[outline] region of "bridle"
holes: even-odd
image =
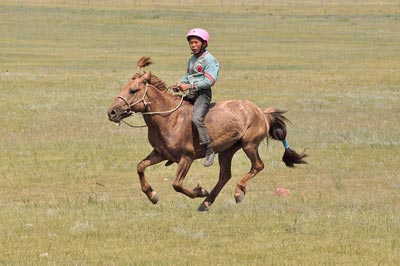
[[[180,101],[176,107],[170,110],[164,111],[149,112],[145,112],[147,106],[151,104],[151,102],[146,101],[147,91],[148,91],[148,87],[152,85],[146,83],[145,90],[145,91],[142,97],[138,100],[131,104],[123,97],[121,96],[117,96],[116,98],[120,99],[128,106],[127,110],[124,111],[124,113],[130,116],[131,115],[137,113],[131,109],[134,106],[140,103],[143,103],[144,107],[142,111],[139,112],[143,115],[150,115],[165,114],[169,114],[175,111],[181,106],[183,101],[184,95],[180,95],[181,97]],[[129,124],[123,120],[120,120],[123,122],[128,125],[132,127],[146,127],[144,126],[134,126]]]
[[[116,98],[120,99],[129,107],[123,112],[129,115],[131,115],[135,112],[130,109],[137,104],[142,102],[144,106],[144,108],[141,112],[142,114],[149,104],[151,104],[151,102],[147,102],[145,99],[147,95],[148,85],[146,82],[145,91],[143,95],[140,99],[135,102],[131,104],[129,104],[129,103],[125,98],[121,96],[117,96]]]

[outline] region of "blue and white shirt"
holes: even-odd
[[[198,57],[194,55],[189,59],[188,63],[188,67],[186,75],[182,78],[180,82],[184,84],[190,84],[191,86],[188,94],[194,95],[203,90],[211,89],[211,88],[216,82],[218,78],[219,67],[219,63],[213,55],[206,50],[203,54]]]

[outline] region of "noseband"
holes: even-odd
[[[144,115],[155,115],[169,114],[175,111],[182,105],[184,97],[184,95],[181,95],[181,99],[177,106],[174,108],[170,110],[165,111],[145,112],[147,106],[151,104],[151,102],[147,102],[146,100],[147,92],[149,85],[150,84],[146,83],[145,91],[142,97],[137,101],[131,104],[123,97],[122,96],[118,96],[115,98],[121,99],[128,107],[126,111],[123,112],[129,115],[136,113],[130,109],[137,104],[142,102],[144,106],[143,110],[140,112]]]
[[[147,106],[148,105],[152,103],[145,100],[146,95],[147,97],[147,93],[148,87],[149,86],[146,82],[145,91],[142,97],[142,98],[135,102],[131,104],[129,104],[129,103],[125,98],[121,96],[117,96],[116,98],[121,99],[128,107],[126,111],[123,112],[130,115],[131,115],[135,112],[130,109],[137,104],[142,102],[144,106],[144,108],[141,112],[143,113],[146,110]]]

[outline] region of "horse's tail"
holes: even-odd
[[[288,167],[294,167],[294,164],[303,164],[308,163],[302,159],[308,156],[305,152],[305,148],[302,153],[299,154],[288,146],[286,139],[287,132],[286,125],[287,122],[290,122],[283,114],[287,112],[286,110],[281,110],[273,108],[266,108],[263,112],[269,125],[269,129],[268,136],[275,140],[282,141],[285,148],[285,151],[283,155],[282,160],[286,165]]]

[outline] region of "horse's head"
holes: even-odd
[[[141,112],[145,111],[148,103],[146,100],[147,95],[148,83],[151,76],[150,72],[143,74],[138,73],[134,75],[132,79],[126,85],[122,87],[119,94],[111,105],[108,110],[108,116],[111,121],[118,123],[123,119],[137,112]]]

